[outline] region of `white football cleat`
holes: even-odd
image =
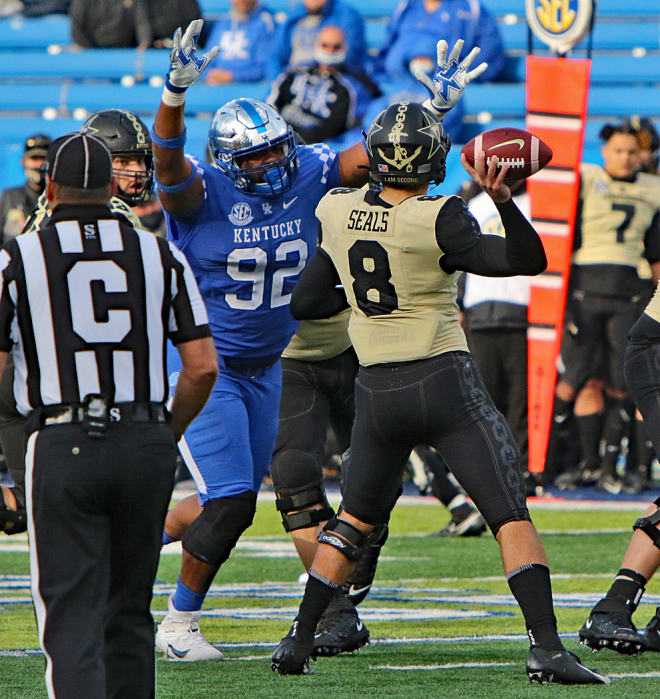
[[[156,648],[172,660],[190,662],[208,660],[224,660],[223,653],[208,642],[199,629],[199,621],[202,611],[177,611],[173,605],[173,594],[168,601],[168,612],[158,627],[156,635]]]

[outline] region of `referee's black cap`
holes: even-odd
[[[112,158],[110,152],[103,142],[91,135],[74,132],[58,138],[49,145],[47,161],[50,179],[62,185],[80,189],[95,189],[103,187],[109,184],[112,178]]]

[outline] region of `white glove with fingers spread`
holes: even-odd
[[[455,44],[451,52],[447,58],[448,44],[444,39],[437,42],[437,56],[438,72],[431,78],[418,68],[415,72],[415,77],[431,92],[431,98],[424,102],[424,106],[433,110],[441,120],[445,117],[447,113],[461,98],[464,88],[468,83],[481,75],[486,69],[488,64],[483,62],[471,71],[468,70],[473,61],[480,52],[480,48],[475,47],[459,62],[460,55],[465,41],[459,38]]]
[[[163,102],[171,106],[177,106],[183,104],[185,97],[185,92],[200,76],[208,64],[219,53],[219,46],[214,46],[201,56],[196,55],[197,44],[203,25],[203,19],[191,21],[183,35],[180,26],[175,32],[173,38],[173,47],[170,57],[170,68],[167,75],[165,87],[163,94]]]

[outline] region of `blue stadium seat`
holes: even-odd
[[[615,83],[660,83],[660,55],[649,54],[638,57],[629,54],[613,56],[609,54],[596,54],[592,55],[591,84],[604,83],[610,84]],[[526,78],[525,63],[525,56],[508,56],[505,76],[506,82],[524,82]]]
[[[33,78],[74,79],[80,80],[97,79],[119,80],[122,76],[135,76],[139,74],[147,78],[154,76],[164,76],[167,69],[169,52],[167,49],[150,49],[146,51],[138,51],[134,49],[88,49],[81,51],[67,51],[52,55],[43,50],[25,50],[15,49],[10,53],[6,51],[0,64],[0,79],[9,80]]]
[[[642,47],[648,50],[660,50],[660,25],[658,21],[645,22],[641,21],[619,21],[610,23],[597,23],[594,30],[593,41],[593,48],[597,50],[629,50],[634,47]],[[524,20],[515,24],[500,24],[500,30],[506,51],[526,51],[528,39],[528,25]],[[371,47],[381,47],[385,41],[387,30],[387,24],[380,20],[366,21],[366,30],[367,44]],[[587,44],[586,40],[577,45],[576,50],[584,49]],[[538,48],[543,48],[542,44],[536,38],[533,45]]]
[[[44,48],[50,45],[67,45],[71,43],[71,32],[69,18],[65,15],[48,15],[43,17],[33,18],[24,18],[20,17],[0,19],[0,49],[11,48]]]

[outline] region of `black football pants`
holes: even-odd
[[[461,485],[472,499],[494,533],[506,522],[529,519],[522,477],[519,467],[519,450],[509,427],[487,392],[469,353],[456,351],[421,360],[395,364],[360,367],[356,381],[356,413],[351,440],[352,460],[344,475],[343,501],[346,511],[366,523],[377,524],[386,521],[400,489],[403,469],[412,448],[418,444],[429,444],[436,448]]]
[[[486,389],[498,410],[504,415],[516,439],[521,452],[520,468],[523,473],[528,467],[528,410],[527,381],[528,361],[527,333],[525,329],[495,329],[491,330],[469,330],[467,336],[470,352],[482,378]]]
[[[176,447],[172,433],[166,426],[147,423],[133,426],[111,425],[103,437],[91,437],[78,425],[48,426],[30,435],[26,457],[26,491],[32,591],[41,644],[46,656],[46,683],[50,697],[64,699],[149,699],[155,696],[154,628],[150,608],[164,521],[173,486],[176,463]]]

